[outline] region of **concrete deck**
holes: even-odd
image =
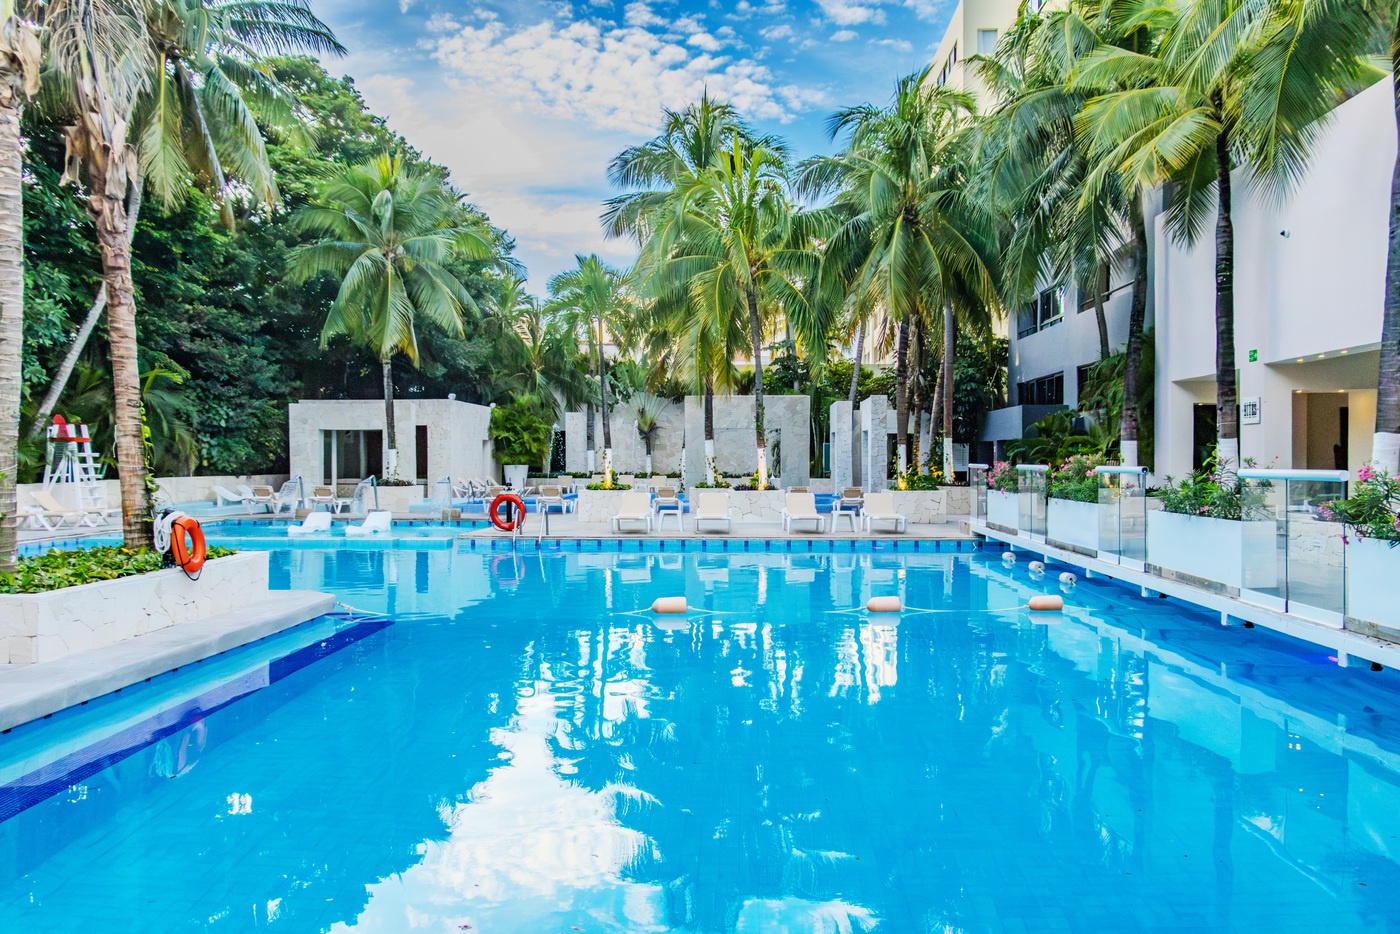
[[[0,666],[0,731],[44,717],[155,676],[282,631],[330,612],[335,607],[335,596],[309,591],[274,591],[268,599],[237,610],[178,625],[95,649],[74,653],[47,663]]]

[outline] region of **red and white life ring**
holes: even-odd
[[[524,521],[525,511],[525,504],[520,497],[512,493],[500,493],[492,502],[488,511],[492,524],[501,531],[510,532]],[[508,520],[501,517],[498,510],[503,503],[510,503],[514,508],[515,512],[513,517]]]

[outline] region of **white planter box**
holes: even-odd
[[[1159,510],[1148,513],[1147,546],[1147,562],[1163,571],[1205,582],[1213,582],[1236,593],[1242,589],[1268,590],[1277,586],[1277,524],[1272,521],[1237,521],[1177,514]],[[1250,579],[1245,579],[1246,560],[1251,570]]]
[[[529,466],[522,464],[510,464],[502,466],[505,483],[517,490],[524,489],[527,485]]]
[[[749,522],[781,523],[785,500],[785,492],[781,490],[743,491],[729,490],[729,501],[732,518],[736,521]]]
[[[987,524],[1013,532],[1017,532],[1019,520],[1019,493],[1010,493],[997,490],[987,490]]]
[[[623,495],[629,491],[591,490],[580,488],[578,492],[577,511],[578,521],[582,523],[607,523],[617,512]]]
[[[944,524],[949,513],[948,502],[948,489],[909,491],[890,490],[898,514],[903,514],[909,523],[934,524]]]
[[[1369,539],[1360,539],[1353,536],[1346,547],[1347,579],[1347,617],[1394,630],[1400,630],[1400,602],[1397,598],[1397,580],[1400,580],[1400,545],[1392,548],[1388,542]]]
[[[1047,539],[1050,543],[1066,546],[1075,551],[1086,552],[1091,556],[1096,556],[1099,549],[1100,504],[1051,497],[1048,501],[1047,524]]]
[[[191,581],[177,568],[35,594],[0,595],[0,645],[9,664],[25,664],[50,661],[75,652],[102,646],[242,607],[268,598],[269,552],[247,552],[206,562],[198,581]]]

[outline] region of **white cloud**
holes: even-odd
[[[817,5],[827,19],[839,26],[847,26],[868,23],[879,24],[885,22],[885,13],[876,6],[882,0],[828,0],[816,0]]]
[[[794,32],[791,26],[786,24],[767,27],[760,30],[760,34],[765,40],[774,41],[785,38],[790,40],[794,38]]]
[[[786,5],[785,0],[770,0],[758,4],[752,3],[747,0],[740,0],[728,15],[730,19],[742,20],[747,19],[755,15],[768,16],[778,15],[786,11]]]
[[[704,46],[695,51],[680,43],[632,26],[617,27],[606,23],[545,21],[510,30],[498,21],[462,28],[454,34],[437,38],[434,55],[473,94],[487,93],[508,104],[560,118],[582,120],[600,128],[646,133],[654,130],[662,106],[680,106],[693,99],[706,87],[716,96],[728,100],[754,119],[788,121],[794,116],[796,98],[775,88],[770,70],[751,59],[718,56]]]
[[[906,53],[912,51],[912,44],[906,40],[889,38],[869,40],[869,44],[874,45],[890,47],[897,51]]]
[[[642,28],[650,26],[665,26],[667,21],[653,12],[649,5],[645,2],[638,1],[627,4],[624,11],[624,20],[627,26]]]
[[[846,29],[835,32],[830,36],[830,40],[834,42],[846,42],[858,38],[858,33],[852,30]]]
[[[721,50],[725,44],[708,32],[698,32],[689,36],[687,40],[687,44],[706,51],[713,52]]]
[[[925,20],[933,20],[941,18],[943,13],[956,0],[904,0],[903,6],[914,11],[919,18]]]

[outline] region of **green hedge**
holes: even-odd
[[[0,577],[0,594],[21,594],[40,593],[85,584],[137,575],[162,569],[162,555],[149,550],[132,551],[118,545],[74,550],[54,550],[38,556],[19,558],[17,573]],[[211,546],[207,552],[207,560],[235,554],[234,550]]]

